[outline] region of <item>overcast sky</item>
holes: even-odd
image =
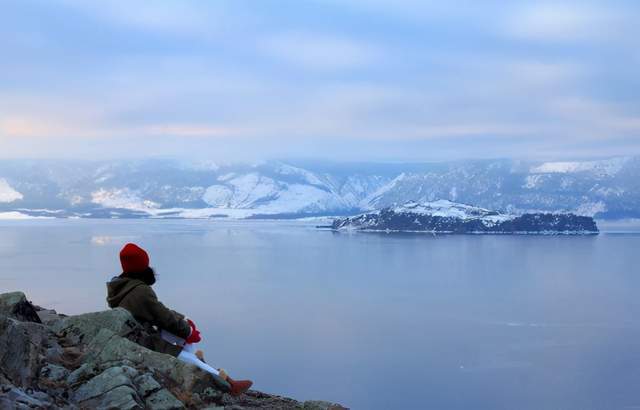
[[[58,157],[81,158],[172,156],[235,160],[298,157],[370,160],[426,160],[501,157],[563,159],[640,153],[640,3],[635,1],[447,1],[411,0],[172,1],[0,0],[0,157]]]

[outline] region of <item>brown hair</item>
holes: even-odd
[[[151,287],[156,281],[156,275],[154,269],[150,267],[148,267],[142,271],[138,272],[123,272],[119,277],[127,278],[136,279],[140,280]]]

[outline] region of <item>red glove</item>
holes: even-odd
[[[190,324],[191,330],[191,334],[185,339],[186,343],[193,344],[193,343],[197,343],[201,341],[201,336],[199,331],[196,327],[194,323],[191,319],[187,319],[189,326]]]

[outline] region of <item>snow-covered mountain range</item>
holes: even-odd
[[[618,157],[595,161],[567,162],[532,162],[512,160],[487,160],[428,163],[338,163],[315,161],[269,161],[253,164],[223,164],[160,159],[129,161],[0,160],[0,218],[32,216],[85,217],[298,217],[322,215],[346,215],[403,204],[410,200],[419,203],[449,200],[513,214],[529,212],[568,212],[602,218],[640,217],[640,157]]]

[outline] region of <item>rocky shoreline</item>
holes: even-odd
[[[251,390],[242,396],[234,398],[227,394],[229,386],[225,381],[170,356],[152,351],[138,344],[148,335],[126,310],[120,309],[68,316],[33,305],[22,292],[0,293],[0,409],[146,409],[159,410],[182,409],[236,410],[249,409],[269,409],[340,410],[345,408],[339,405],[322,401],[301,401]]]

